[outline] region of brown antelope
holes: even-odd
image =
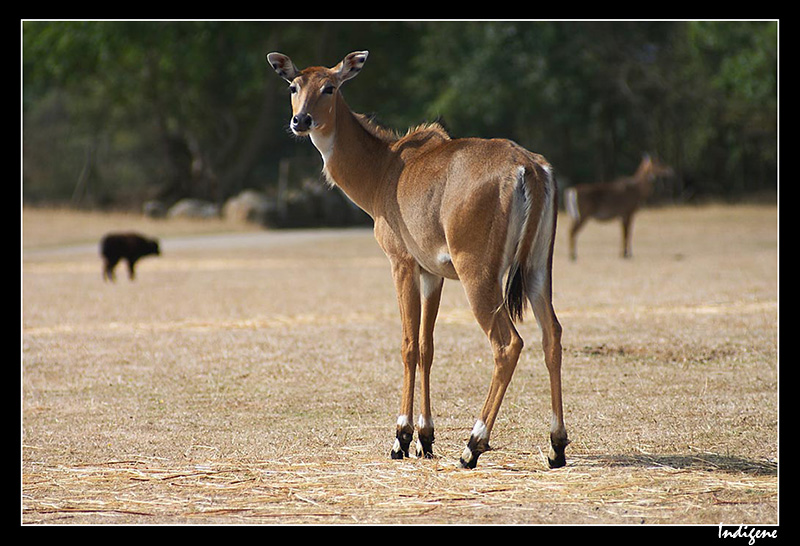
[[[489,338],[494,355],[494,371],[486,400],[460,460],[462,467],[475,468],[479,455],[489,449],[489,437],[523,345],[512,321],[520,319],[527,296],[542,331],[545,360],[549,373],[552,409],[550,467],[564,466],[568,440],[563,418],[561,386],[561,328],[551,303],[551,266],[557,210],[557,189],[551,166],[541,157],[507,140],[451,139],[439,124],[422,125],[401,136],[382,129],[349,109],[341,93],[341,85],[359,73],[368,57],[368,51],[352,52],[333,68],[315,67],[298,70],[288,56],[269,52],[267,60],[274,70],[290,84],[292,115],[290,126],[294,135],[309,137],[322,156],[324,175],[373,218],[375,238],[390,261],[402,322],[402,357],[404,372],[401,406],[391,458],[407,458],[414,431],[412,411],[416,370],[421,374],[421,411],[417,427],[416,456],[433,457],[434,427],[431,411],[429,382],[433,353],[433,333],[444,279],[460,279],[477,322]]]
[[[621,178],[612,182],[596,184],[581,184],[568,188],[565,192],[566,208],[572,220],[569,236],[569,252],[572,260],[577,260],[576,243],[577,233],[589,218],[605,221],[620,217],[622,222],[622,257],[627,258],[632,257],[631,236],[631,225],[634,214],[652,192],[653,181],[660,176],[672,176],[672,169],[645,155],[634,174],[630,177]]]

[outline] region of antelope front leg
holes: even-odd
[[[621,256],[624,258],[632,258],[631,233],[632,215],[627,215],[622,218],[622,245]]]
[[[392,271],[400,310],[402,329],[401,353],[404,366],[404,376],[401,400],[401,408],[396,427],[396,437],[391,452],[391,458],[396,459],[401,459],[409,456],[409,447],[414,433],[413,418],[413,403],[415,383],[415,374],[420,355],[419,346],[420,316],[419,267],[415,262],[404,260],[392,260]]]
[[[417,457],[433,458],[434,427],[430,399],[430,373],[433,359],[434,347],[433,332],[442,292],[443,279],[422,270],[421,275],[422,303],[422,314],[419,346],[420,350],[419,370],[421,374],[421,411],[418,423]]]

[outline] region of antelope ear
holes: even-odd
[[[340,84],[356,76],[362,68],[368,56],[369,52],[367,51],[357,51],[349,54],[335,67],[332,69],[337,75]]]
[[[266,54],[267,63],[269,63],[279,76],[289,82],[290,82],[298,75],[299,71],[289,57],[280,53],[274,52]]]

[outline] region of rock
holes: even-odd
[[[165,205],[161,202],[156,200],[151,200],[143,203],[143,214],[150,218],[162,218],[166,217],[167,213],[167,209]]]
[[[255,190],[247,189],[227,200],[222,209],[222,215],[227,220],[242,222],[250,222],[262,225],[266,225],[270,224],[276,213],[276,204],[268,199],[265,194]]]
[[[180,200],[168,209],[167,216],[170,218],[186,218],[201,219],[214,218],[219,216],[219,208],[216,204],[203,200],[190,198],[186,198]]]

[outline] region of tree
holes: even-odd
[[[268,188],[276,183],[279,160],[290,156],[310,174],[319,173],[320,156],[310,147],[285,136],[289,111],[284,86],[266,65],[264,54],[275,49],[288,54],[301,66],[337,63],[347,52],[365,48],[373,53],[358,82],[343,89],[348,102],[356,111],[377,115],[377,121],[400,131],[424,121],[441,120],[454,136],[507,137],[546,156],[556,167],[562,187],[575,183],[599,181],[632,172],[644,152],[656,154],[679,171],[674,181],[659,188],[660,197],[680,200],[703,194],[730,195],[777,187],[777,22],[539,22],[533,21],[473,22],[336,21],[284,22],[63,22],[27,21],[23,23],[23,198],[134,206],[148,198],[200,197],[220,201],[246,187]]]

